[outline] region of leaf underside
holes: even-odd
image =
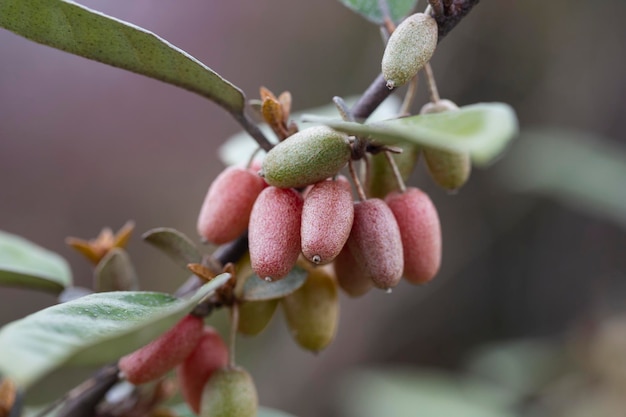
[[[292,293],[302,286],[308,276],[308,272],[302,268],[296,266],[291,270],[287,276],[279,280],[271,282],[264,281],[255,274],[249,277],[243,286],[242,299],[248,301],[260,301],[281,298]]]
[[[380,7],[380,0],[338,0],[344,5],[373,23],[380,25],[383,21],[383,14]],[[416,0],[386,0],[389,10],[390,17],[394,22],[398,22],[402,18],[411,12],[415,7],[418,1]]]

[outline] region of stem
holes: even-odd
[[[360,200],[364,202],[367,198],[364,190],[354,168],[354,163],[351,159],[348,164],[350,174],[352,178]]]
[[[406,190],[406,186],[403,179],[398,167],[393,158],[391,152],[385,150],[384,154],[387,160],[387,161],[391,167],[398,186],[403,194]]]
[[[332,98],[333,102],[336,106],[341,116],[344,121],[355,122],[355,119],[350,111],[350,110],[345,102],[341,97],[337,96],[336,96]]]
[[[430,94],[430,99],[432,103],[436,103],[440,101],[440,97],[434,76],[430,62],[424,66],[427,84]]]
[[[244,113],[232,113],[233,116],[240,124],[252,137],[259,145],[263,149],[269,152],[273,146],[254,122],[250,119],[248,115]]]
[[[229,358],[229,367],[234,368],[236,364],[235,358],[236,350],[236,338],[238,329],[239,319],[239,312],[238,303],[236,300],[231,307],[231,324],[230,335]]]
[[[444,6],[441,0],[428,0],[429,5],[432,9],[434,17],[440,17],[444,15]]]
[[[410,114],[410,109],[416,96],[418,84],[418,79],[417,75],[411,79],[400,110],[400,117],[407,116]]]

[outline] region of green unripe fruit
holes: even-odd
[[[340,288],[347,294],[352,297],[358,297],[364,295],[373,287],[373,283],[364,269],[361,264],[356,261],[347,244],[335,259],[333,265],[336,277]]]
[[[421,12],[409,17],[399,24],[390,37],[385,49],[382,61],[382,73],[390,89],[404,85],[417,74],[420,69],[430,60],[436,48],[438,37],[438,27],[434,18]]]
[[[271,299],[273,300],[253,301],[248,301],[239,305],[239,316],[238,331],[244,335],[255,336],[264,330],[270,322],[278,305],[278,299]]]
[[[317,352],[329,345],[334,338],[337,327],[339,315],[339,303],[337,285],[332,276],[321,268],[312,268],[304,285],[281,301],[289,329],[297,343],[305,349]]]
[[[202,397],[200,417],[256,417],[258,406],[258,398],[256,389],[253,381],[250,375],[242,368],[234,367],[236,368],[223,368],[213,373],[204,388]]]
[[[464,185],[469,178],[471,171],[471,160],[468,152],[454,152],[445,150],[430,148],[424,148],[423,152],[429,173],[437,185],[447,190],[453,191],[458,189]],[[420,114],[430,114],[459,109],[455,104],[448,100],[441,100],[436,103],[428,103],[421,109]]]
[[[321,181],[336,174],[349,160],[351,156],[351,149],[346,135],[342,134],[324,126],[316,126],[298,132],[277,145],[267,154],[263,162],[261,173],[267,183],[280,188],[298,188]]]
[[[389,193],[399,189],[399,187],[393,171],[383,152],[371,156],[370,173],[365,186],[366,186],[367,195],[373,198],[383,198]],[[397,154],[393,154],[392,156],[399,170],[404,181],[408,180],[418,161],[420,153],[420,147],[411,144],[403,143],[394,146],[402,148],[404,152]]]

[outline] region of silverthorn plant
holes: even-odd
[[[424,13],[415,13],[416,1],[339,1],[381,27],[389,40],[382,59],[382,72],[350,109],[340,97],[333,98],[340,118],[326,119],[307,116],[321,126],[300,126],[291,119],[291,93],[275,94],[261,86],[259,100],[248,100],[242,91],[196,59],[150,32],[65,0],[0,0],[0,26],[34,41],[170,83],[199,94],[218,104],[236,119],[263,153],[261,164],[253,160],[257,152],[245,156],[247,167],[228,167],[210,186],[196,224],[202,242],[222,245],[204,254],[190,239],[174,229],[156,228],[142,235],[145,240],[194,274],[172,295],[137,290],[136,274],[125,246],[132,231],[131,223],[116,235],[106,228],[96,240],[68,239],[68,243],[94,264],[95,285],[92,290],[77,291],[72,285],[70,269],[62,258],[18,237],[4,233],[0,235],[0,284],[42,289],[59,294],[59,303],[0,329],[1,412],[19,416],[23,397],[55,370],[66,365],[110,365],[51,404],[41,415],[55,408],[58,416],[108,415],[172,415],[164,404],[171,394],[168,372],[177,369],[178,383],[191,413],[207,416],[256,416],[259,406],[253,378],[235,361],[236,334],[258,335],[272,319],[280,303],[295,340],[302,348],[317,352],[329,347],[337,331],[339,316],[338,288],[355,298],[377,288],[389,291],[403,279],[417,285],[435,278],[441,263],[441,231],[436,209],[425,192],[403,184],[423,153],[437,183],[448,189],[458,189],[469,177],[469,164],[485,165],[498,156],[517,131],[515,113],[503,103],[484,103],[459,108],[440,98],[429,61],[437,45],[479,0],[430,1]],[[402,108],[390,119],[380,122],[366,120],[399,85],[408,83]],[[202,323],[215,309],[229,309],[232,327],[226,344],[219,333]],[[410,116],[418,78],[423,71],[431,96],[427,108],[438,109]],[[107,392],[125,380],[137,386],[119,398],[111,399]],[[251,114],[270,128],[272,139],[258,127]],[[276,412],[263,409],[264,416]],[[350,180],[339,173],[345,169]]]

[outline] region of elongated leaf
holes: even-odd
[[[203,286],[189,299],[181,300],[167,294],[150,292],[116,292],[92,294],[72,301],[45,309],[7,325],[0,330],[0,372],[12,379],[23,388],[27,388],[52,371],[65,365],[98,365],[113,361],[151,341],[170,328],[202,299],[212,293],[230,278],[230,274],[223,274]]]
[[[295,266],[286,277],[274,282],[267,282],[258,277],[256,274],[249,277],[244,285],[243,290],[242,299],[249,301],[257,301],[281,298],[295,291],[303,285],[308,275],[307,271],[297,266]]]
[[[59,293],[67,286],[72,284],[72,275],[68,264],[62,257],[25,239],[15,235],[0,231],[0,285],[13,286],[44,290]]]
[[[366,124],[353,123],[335,120],[330,120],[308,115],[306,120],[325,124],[337,130],[354,135],[366,136],[384,143],[393,144],[404,142],[427,146],[446,150],[470,152],[474,164],[481,166],[486,166],[495,160],[504,150],[510,142],[518,134],[518,122],[514,110],[508,105],[501,103],[481,103],[462,107],[458,110],[440,113],[414,116]]]
[[[379,24],[383,23],[383,14],[380,8],[380,0],[339,0],[342,4],[374,23]],[[417,3],[417,0],[385,0],[388,6],[391,19],[396,22],[409,13],[414,9]]]
[[[95,287],[99,292],[127,290],[139,290],[138,278],[131,260],[126,251],[118,248],[114,248],[100,261],[94,271]]]
[[[145,233],[142,237],[143,239],[166,254],[180,266],[186,270],[188,264],[196,264],[202,262],[202,256],[196,246],[187,236],[175,229],[171,228],[155,228]]]
[[[90,59],[154,78],[192,91],[212,100],[232,113],[242,114],[245,101],[241,91],[198,60],[149,31],[103,14],[72,2],[63,0],[0,0],[0,26],[28,39]]]

